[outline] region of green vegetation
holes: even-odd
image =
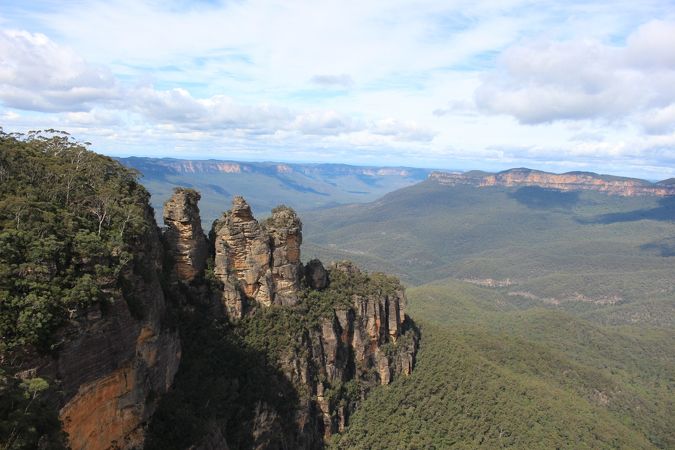
[[[306,213],[306,256],[353,258],[372,269],[394,271],[416,286],[408,289],[409,313],[423,328],[418,362],[412,376],[373,393],[357,410],[347,431],[330,442],[334,448],[576,448],[675,448],[675,267],[672,261],[675,230],[675,204],[671,199],[614,197],[596,193],[562,193],[534,188],[522,189],[449,187],[427,182],[393,193],[371,204]]]
[[[128,289],[126,276],[135,271],[144,272],[131,248],[143,248],[152,214],[147,208],[148,194],[136,181],[136,174],[111,159],[94,153],[62,132],[31,132],[25,135],[3,133],[0,128],[0,449],[62,448],[64,441],[55,408],[57,394],[49,387],[48,380],[27,376],[22,382],[12,376],[25,356],[58,350],[57,330],[80,311],[97,304],[102,306],[116,298],[126,300],[137,314],[143,313]]]
[[[0,134],[0,337],[0,354],[25,345],[37,346],[42,350],[49,350],[54,332],[73,312],[109,298],[103,292],[118,286],[125,272],[134,262],[131,245],[140,241],[149,224],[146,206],[149,194],[136,181],[136,173],[125,168],[109,158],[95,154],[62,133],[36,133],[24,135]]]
[[[364,268],[396,274],[409,284],[417,285],[449,278],[479,282],[491,280],[512,283],[495,290],[518,298],[521,303],[534,303],[548,308],[563,309],[608,324],[633,323],[637,320],[661,326],[673,326],[673,298],[675,294],[675,266],[672,262],[675,231],[675,199],[669,198],[611,196],[595,192],[558,192],[532,187],[516,189],[492,187],[444,186],[428,181],[389,194],[376,202],[344,208],[327,209],[305,213],[304,256],[326,260],[351,258]]]
[[[21,381],[13,377],[9,377],[0,368],[0,450],[27,450],[37,448],[48,450],[65,448],[65,435],[60,430],[60,423],[54,409],[50,406],[45,394],[49,386],[46,380],[37,377]]]
[[[334,448],[474,448],[479,445],[495,448],[673,448],[675,444],[675,330],[633,326],[607,327],[569,314],[511,301],[494,290],[452,280],[446,280],[407,290],[410,301],[409,313],[423,324],[421,347],[416,368],[410,378],[395,381],[391,386],[376,391],[360,405],[346,433],[332,441]]]
[[[574,371],[579,367],[563,368],[555,356],[538,347],[533,355],[531,346],[505,335],[494,335],[471,332],[465,328],[451,329],[428,325],[423,328],[423,340],[416,369],[410,377],[396,381],[392,385],[375,391],[358,408],[346,433],[333,439],[330,448],[409,449],[484,448],[566,448],[575,449],[628,448],[633,449],[654,448],[647,438],[603,406],[603,392],[585,397],[568,388],[564,379],[585,376]],[[561,370],[557,380],[546,379],[542,373],[532,374],[530,363],[536,363],[538,370]]]
[[[303,384],[295,385],[283,375],[284,365],[291,361],[307,361],[311,347],[310,334],[319,331],[322,319],[333,317],[334,311],[353,307],[352,296],[391,293],[401,288],[397,279],[385,275],[330,270],[331,285],[320,292],[307,288],[302,291],[300,303],[293,307],[274,306],[257,309],[253,314],[233,323],[223,320],[213,320],[209,309],[192,308],[181,311],[179,320],[183,350],[183,359],[173,387],[162,399],[149,427],[147,449],[182,449],[198,442],[213,429],[225,429],[228,445],[232,448],[254,448],[259,438],[255,425],[256,413],[262,405],[277,414],[277,420],[268,420],[279,426],[277,439],[297,436],[295,416],[302,402],[313,400],[308,386]],[[354,404],[369,387],[369,380],[352,380],[345,383],[329,386],[325,394],[330,404]],[[194,296],[187,287],[188,291],[172,295]],[[310,370],[315,376],[318,371]]]

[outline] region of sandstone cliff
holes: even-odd
[[[276,208],[271,217],[262,225],[253,217],[250,207],[242,197],[235,197],[231,210],[214,223],[210,236],[215,248],[214,274],[222,283],[222,301],[230,318],[240,319],[253,301],[266,307],[273,304],[284,305],[292,305],[297,303],[301,276],[300,249],[302,224],[294,212],[288,208]]]
[[[224,378],[216,373],[211,383],[238,386],[233,398],[249,397],[248,404],[239,400],[222,407],[231,409],[230,419],[212,420],[204,431],[207,436],[196,448],[252,448],[322,448],[324,439],[344,429],[359,401],[375,386],[387,384],[397,377],[411,374],[417,349],[418,334],[405,312],[405,294],[398,280],[379,274],[368,275],[349,262],[334,263],[327,270],[319,260],[312,260],[304,267],[301,262],[302,224],[293,210],[286,207],[275,208],[268,220],[257,222],[244,198],[236,197],[230,210],[214,223],[210,236],[213,259],[213,277],[217,280],[212,297],[224,305],[229,321],[230,336],[242,336],[235,344],[244,355],[239,358],[257,358],[254,354],[262,350],[271,367],[258,373],[259,368],[242,374],[235,368]],[[188,223],[199,223],[198,208],[191,208]],[[265,394],[267,386],[279,386],[273,396]],[[181,259],[174,256],[175,265],[181,264]],[[198,342],[196,347],[205,347],[206,342]],[[186,379],[200,376],[185,374]],[[192,390],[181,385],[178,389]],[[259,379],[252,385],[250,379]]]
[[[164,223],[167,228],[164,235],[168,250],[174,259],[173,269],[178,280],[190,283],[197,277],[203,274],[207,257],[207,241],[201,226],[198,204],[201,196],[196,191],[185,189],[176,189],[173,196],[164,204]]]
[[[134,448],[142,446],[146,425],[156,408],[161,395],[170,388],[179,365],[181,354],[181,343],[176,329],[170,326],[168,308],[160,281],[163,257],[163,250],[150,208],[145,204],[145,217],[148,223],[147,232],[136,242],[134,262],[124,269],[122,285],[111,279],[106,289],[106,303],[92,306],[85,310],[72,310],[68,323],[58,331],[56,351],[49,355],[34,354],[21,363],[20,376],[38,376],[46,378],[56,384],[55,394],[64,431],[68,434],[68,445],[74,450],[93,450],[115,448]]]
[[[344,429],[358,404],[372,389],[413,371],[419,334],[405,312],[405,294],[397,279],[380,274],[367,274],[348,262],[334,263],[327,270],[319,260],[301,263],[302,223],[291,208],[276,207],[268,220],[257,222],[244,198],[235,197],[231,210],[215,223],[208,241],[201,230],[197,192],[178,188],[164,207],[165,234],[161,236],[148,203],[139,206],[143,220],[139,234],[126,242],[123,252],[130,252],[116,274],[106,272],[96,278],[106,298],[72,310],[66,323],[57,329],[52,353],[27,352],[13,368],[19,378],[43,377],[52,383],[51,395],[71,449],[193,448],[198,449],[257,448],[262,449],[289,448],[322,449],[326,438]],[[97,273],[95,256],[75,262],[83,273]],[[183,437],[180,446],[170,433]]]
[[[478,187],[497,186],[513,187],[526,186],[535,186],[563,191],[578,191],[583,190],[603,192],[611,195],[628,196],[664,196],[675,195],[675,187],[666,183],[653,183],[643,180],[622,177],[606,176],[584,172],[572,172],[561,174],[556,174],[527,169],[513,169],[495,174],[476,171],[464,173],[431,172],[429,179],[445,185],[469,185]]]

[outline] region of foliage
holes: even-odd
[[[336,448],[473,448],[477,446],[531,448],[672,448],[675,443],[673,420],[675,416],[675,334],[673,330],[634,326],[606,327],[563,312],[550,310],[519,302],[494,290],[449,279],[409,289],[409,313],[423,324],[421,348],[413,375],[373,394],[360,405],[346,433],[332,442]]]
[[[429,181],[391,193],[374,203],[319,210],[305,213],[303,254],[317,256],[324,261],[347,258],[370,270],[380,270],[397,275],[409,284],[418,285],[450,277],[461,280],[510,280],[514,285],[500,288],[501,292],[524,293],[544,307],[591,315],[596,320],[611,324],[628,323],[638,320],[661,326],[673,326],[672,299],[675,295],[675,266],[672,261],[675,226],[675,198],[612,196],[596,192],[566,193],[531,187],[523,189],[497,187],[443,186]]]
[[[183,359],[173,387],[162,399],[149,427],[147,449],[162,449],[185,448],[199,441],[214,423],[227,431],[227,443],[232,448],[250,448],[254,446],[253,425],[256,405],[265,404],[278,414],[285,436],[293,436],[297,410],[301,401],[311,401],[308,385],[294,385],[283,373],[284,365],[291,361],[307,361],[311,347],[310,334],[318,332],[322,320],[333,318],[335,309],[353,308],[353,295],[380,295],[402,289],[397,279],[380,274],[348,273],[332,268],[329,287],[321,291],[305,288],[297,305],[292,307],[272,306],[255,309],[254,313],[236,322],[213,320],[208,309],[183,310],[179,319],[183,349]],[[327,387],[325,394],[331,406],[352,405],[360,400],[366,387],[357,379]]]
[[[395,273],[418,287],[408,288],[409,314],[424,325],[418,363],[411,377],[372,394],[357,411],[347,432],[332,443],[338,448],[463,448],[512,446],[522,448],[671,448],[675,445],[675,352],[675,283],[675,266],[671,263],[675,223],[675,203],[672,198],[627,198],[589,192],[571,194],[539,189],[449,187],[427,182],[389,194],[372,204],[322,210],[305,214],[305,251],[324,258],[352,258],[364,266]],[[488,288],[477,284],[503,281]]]
[[[4,133],[0,131],[0,337],[0,354],[24,345],[33,345],[47,351],[53,343],[54,332],[75,311],[106,300],[109,296],[104,293],[116,287],[133,260],[131,247],[142,239],[149,226],[147,209],[148,194],[136,181],[137,173],[123,167],[111,159],[91,152],[62,132],[31,132],[25,135]]]
[[[46,450],[66,448],[64,433],[60,431],[60,423],[55,411],[50,406],[45,394],[49,386],[46,380],[39,378],[29,378],[22,381],[8,375],[0,368],[0,450],[27,450],[37,448],[42,448]]]
[[[567,367],[541,347],[533,355],[531,345],[503,335],[472,331],[466,327],[451,329],[426,324],[423,329],[423,342],[415,371],[410,377],[397,380],[390,386],[373,392],[361,405],[353,416],[348,431],[332,440],[330,448],[412,449],[421,448],[561,448],[655,448],[644,433],[636,432],[635,426],[599,403],[603,397],[583,397],[565,383],[575,384],[578,366]],[[499,353],[485,350],[494,346],[499,347]]]

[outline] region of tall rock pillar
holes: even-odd
[[[206,238],[202,229],[198,205],[200,194],[192,189],[176,188],[172,197],[164,205],[164,223],[168,227],[164,235],[168,246],[168,250],[174,261],[173,270],[179,281],[189,283],[202,274],[205,269],[208,251]]]

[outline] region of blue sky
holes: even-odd
[[[318,1],[247,1],[39,0],[30,2],[5,0],[0,10],[0,125],[7,131],[57,127],[93,144],[93,149],[105,154],[392,165],[461,169],[496,170],[522,166],[555,171],[586,170],[656,179],[675,177],[675,4],[671,1],[526,1],[522,0]]]

